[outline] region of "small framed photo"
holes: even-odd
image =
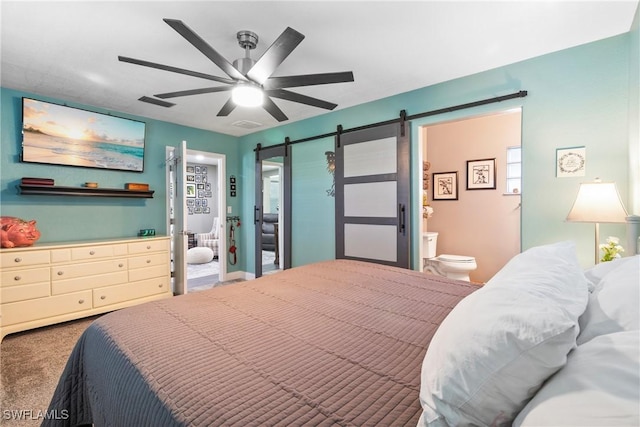
[[[205,182],[205,189],[208,191],[212,190],[211,189],[211,183],[207,182],[206,184]]]
[[[196,184],[198,190],[203,190],[205,187],[205,185],[201,183],[197,183],[199,184]]]
[[[195,205],[195,199],[187,199],[186,201],[186,205],[189,207],[194,207]]]
[[[197,183],[201,183],[202,181],[202,175],[200,174],[196,174],[195,177],[195,182]]]
[[[186,197],[189,198],[195,198],[196,196],[196,188],[195,184],[186,184]]]
[[[186,169],[186,173],[191,173],[191,174],[195,172],[194,166],[187,166]]]
[[[201,167],[199,166],[195,166],[195,172],[196,174],[200,174],[201,172]]]
[[[200,168],[202,174],[207,174],[208,171],[206,166],[201,166],[201,170]]]
[[[576,177],[585,176],[586,158],[586,149],[583,145],[582,147],[562,148],[556,150],[556,177]]]
[[[231,175],[229,179],[230,183],[231,184],[235,184],[236,182],[236,177],[232,175],[232,177]]]
[[[195,175],[187,175],[186,178],[188,182],[195,182]]]
[[[458,200],[458,171],[453,172],[433,173],[433,200]]]
[[[206,207],[204,208],[203,209],[203,213],[208,214],[211,212],[210,209],[210,207]]]
[[[495,158],[491,159],[483,159],[467,161],[467,180],[466,189],[469,190],[496,189],[496,179]]]

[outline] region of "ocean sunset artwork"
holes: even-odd
[[[23,97],[23,130],[22,161],[27,162],[76,166],[142,172],[144,163],[145,122],[136,121]]]

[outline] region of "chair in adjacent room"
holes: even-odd
[[[214,258],[218,258],[219,250],[219,240],[220,226],[219,217],[215,217],[213,221],[213,225],[211,231],[207,233],[197,233],[197,246],[202,247],[206,247],[210,248],[213,252]]]

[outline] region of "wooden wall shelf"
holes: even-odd
[[[28,185],[17,185],[19,194],[24,195],[54,195],[58,196],[62,195],[77,196],[108,197],[145,198],[153,198],[154,191],[146,191],[122,189],[98,188],[76,187],[50,186]]]

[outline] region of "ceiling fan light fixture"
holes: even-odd
[[[245,84],[239,84],[234,88],[233,88],[231,96],[234,103],[239,106],[246,107],[258,107],[263,105],[264,101],[264,95],[263,91],[259,88],[253,85]]]

